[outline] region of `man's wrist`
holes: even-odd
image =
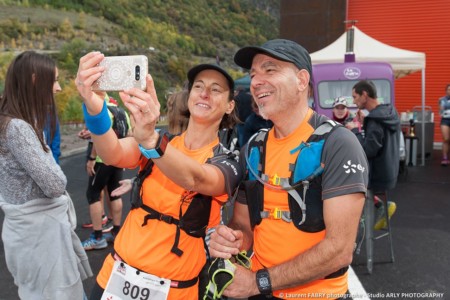
[[[88,156],[87,155],[87,160],[92,161],[96,160],[96,157]]]
[[[272,287],[271,282],[270,275],[267,269],[263,268],[265,269],[261,269],[256,272],[256,284],[260,294],[265,295],[271,295],[272,293]]]

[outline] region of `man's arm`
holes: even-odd
[[[235,201],[233,215],[228,226],[219,225],[211,236],[210,244],[209,248],[211,256],[225,258],[227,259],[243,250],[248,250],[252,247],[253,241],[253,232],[251,228],[249,217],[249,213],[247,205]]]
[[[356,194],[345,195],[329,199],[324,201],[324,219],[326,227],[326,234],[325,238],[315,246],[305,252],[286,262],[269,269],[273,289],[275,290],[292,287],[304,284],[317,279],[323,278],[332,273],[350,264],[352,260],[358,225],[365,199],[363,193],[354,193]]]
[[[270,275],[272,290],[277,290],[302,285],[317,279],[323,278],[350,264],[352,260],[353,253],[356,237],[358,221],[359,221],[364,203],[364,194],[360,193],[356,193],[328,199],[324,201],[324,219],[326,226],[326,235],[324,239],[316,245],[303,253],[284,263],[268,269]],[[251,296],[259,293],[256,283],[256,274],[241,267],[237,266],[233,282],[226,290],[224,295],[239,298]]]

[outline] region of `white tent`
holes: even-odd
[[[390,46],[370,37],[353,25],[354,33],[354,40],[353,53],[355,54],[356,62],[385,62],[390,63],[394,71],[396,79],[422,69],[425,69],[425,53],[406,50]],[[332,63],[343,62],[346,51],[346,46],[347,38],[345,32],[336,41],[324,48],[311,54],[312,64]]]
[[[390,63],[394,71],[396,79],[420,70],[422,71],[422,116],[425,116],[425,73],[426,57],[425,53],[406,50],[390,46],[379,41],[369,36],[360,30],[356,26],[352,26],[354,31],[353,40],[353,50],[356,62],[385,62]],[[334,42],[322,49],[311,54],[312,64],[336,63],[340,63],[344,62],[344,58],[347,51],[347,33],[344,33]],[[425,126],[422,124],[422,136],[424,139],[422,142],[422,165],[425,165]],[[424,123],[424,117],[421,122]]]

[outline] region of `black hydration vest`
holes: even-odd
[[[251,223],[252,227],[259,224],[268,214],[277,219],[282,219],[288,222],[292,221],[299,230],[307,232],[316,232],[324,230],[321,179],[321,175],[323,171],[322,154],[323,147],[327,137],[334,129],[338,127],[338,123],[331,120],[325,120],[321,119],[319,125],[306,142],[301,142],[299,146],[291,151],[291,153],[299,152],[295,163],[288,166],[291,173],[290,178],[270,178],[264,173],[265,169],[265,145],[267,141],[267,129],[261,130],[249,140],[245,154],[246,164],[250,179],[244,182],[244,188],[248,199],[252,199],[255,201],[248,201]],[[271,188],[285,190],[288,194],[289,211],[264,212],[264,186]]]
[[[185,231],[190,236],[198,238],[204,238],[206,234],[206,230],[209,220],[212,200],[212,196],[203,195],[198,193],[185,191],[182,196],[179,211],[179,219],[163,214],[142,203],[142,185],[145,178],[151,174],[154,163],[150,158],[143,169],[142,168],[134,179],[130,197],[132,209],[140,208],[149,213],[144,218],[142,226],[145,226],[150,219],[156,219],[176,226],[176,234],[174,244],[171,251],[180,257],[184,252],[178,248],[180,234],[180,230]],[[208,159],[206,163],[211,163],[217,160],[223,159],[225,157],[235,156],[219,143],[213,150],[213,157]],[[182,205],[184,201],[191,201],[185,213],[182,215]],[[173,135],[169,137],[172,139]]]
[[[299,146],[291,151],[291,153],[299,152],[295,163],[288,166],[291,173],[290,178],[271,178],[265,174],[265,153],[268,129],[263,129],[250,138],[245,150],[245,161],[248,172],[248,180],[243,182],[246,195],[250,218],[251,228],[260,224],[263,218],[270,217],[293,223],[298,230],[310,233],[318,232],[325,229],[323,214],[322,187],[321,183],[324,166],[322,159],[322,151],[327,138],[334,130],[342,125],[323,116],[313,115],[317,120],[319,124],[306,142],[301,142]],[[274,211],[270,212],[264,211],[264,186],[285,190],[288,194],[289,211]],[[339,277],[347,271],[348,265],[325,277],[326,279]]]

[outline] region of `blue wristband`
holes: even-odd
[[[99,114],[93,116],[89,114],[84,103],[82,104],[85,122],[86,126],[89,130],[92,133],[96,135],[102,135],[106,133],[111,127],[112,124],[109,116],[106,102],[104,102],[102,110]]]

